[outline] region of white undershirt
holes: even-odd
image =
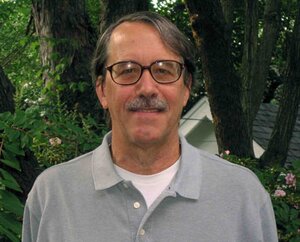
[[[115,168],[118,174],[125,180],[131,181],[134,186],[141,192],[146,202],[148,208],[150,207],[155,200],[170,183],[173,178],[178,170],[179,166],[179,163],[180,159],[178,159],[173,165],[166,169],[158,173],[150,175],[142,175],[133,173],[126,170],[116,165],[114,165]]]

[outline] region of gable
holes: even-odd
[[[218,151],[210,109],[207,97],[203,97],[181,118],[179,131],[187,138],[189,143],[199,148],[207,151],[213,154],[217,154]],[[267,147],[275,123],[278,107],[272,104],[263,104],[261,105],[253,125],[253,145],[256,158],[261,155]],[[300,107],[298,113],[298,117],[294,129],[293,135],[290,143],[287,160],[290,161],[300,159]]]

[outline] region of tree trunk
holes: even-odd
[[[279,8],[280,0],[267,0],[266,3],[264,13],[264,17],[263,34],[258,47],[255,64],[254,68],[253,68],[255,76],[253,77],[251,88],[248,94],[251,101],[251,106],[248,111],[250,123],[249,124],[252,128],[253,122],[260,106],[265,88],[270,64],[271,62],[272,53],[274,49],[279,32],[280,16]]]
[[[300,40],[300,1],[298,1],[298,11],[293,31],[293,35],[291,43],[287,65],[286,74],[286,78],[284,84],[283,92],[276,120],[275,126],[272,133],[267,149],[262,156],[261,159],[263,165],[284,165],[287,156],[290,139],[291,139],[297,117],[300,101]]]
[[[252,99],[253,83],[256,77],[255,68],[255,64],[257,52],[258,30],[258,11],[257,4],[258,4],[257,0],[245,0],[245,25],[244,29],[245,31],[244,36],[242,64],[241,68],[242,86],[242,102],[243,108],[246,118],[246,123],[249,135],[252,140],[252,122],[253,124],[252,115]]]
[[[126,0],[128,1],[122,0],[101,0],[101,8],[102,12],[101,14],[100,29],[100,33],[103,33],[105,30],[110,24],[115,22],[116,20],[125,15],[139,11],[147,11],[149,8],[149,1],[147,0]]]
[[[234,14],[233,16],[234,10],[234,1],[232,0],[221,0],[221,3],[223,11],[226,24],[226,28],[225,26],[226,31],[229,48],[231,48],[231,43],[232,37],[231,39],[233,27]]]
[[[202,63],[202,68],[214,123],[217,141],[220,153],[225,150],[229,150],[234,154],[240,156],[253,156],[252,140],[250,138],[246,126],[246,122],[241,103],[241,82],[235,72],[232,60],[231,52],[226,38],[225,21],[221,6],[219,0],[204,0],[202,1],[190,0],[185,1],[190,17],[194,38],[197,46],[199,50]]]
[[[3,69],[0,65],[0,113],[8,111],[10,112],[14,112],[15,108],[14,97],[15,89],[13,85],[6,75],[5,74]]]
[[[32,9],[36,31],[40,38],[40,53],[43,67],[46,69],[43,76],[46,86],[49,86],[51,91],[58,92],[61,101],[66,105],[68,109],[76,109],[84,114],[89,113],[95,116],[96,113],[101,116],[99,113],[100,108],[95,94],[90,73],[90,63],[96,41],[96,32],[91,25],[85,7],[84,1],[70,0],[33,0],[32,5]]]

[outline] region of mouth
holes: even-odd
[[[129,111],[134,112],[150,113],[160,113],[164,111],[164,109],[158,108],[135,108],[133,109],[129,109]]]

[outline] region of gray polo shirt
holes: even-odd
[[[269,242],[278,241],[273,210],[269,196],[255,175],[247,169],[223,160],[193,147],[187,143],[185,139],[181,137],[182,150],[180,167],[175,177],[169,186],[148,209],[141,193],[129,181],[125,181],[115,172],[108,145],[112,134],[108,134],[100,147],[89,153],[68,162],[51,167],[41,174],[37,179],[28,197],[24,212],[23,235],[23,242],[35,241],[40,242],[129,242],[134,241],[177,242],[191,242],[195,241],[216,242],[251,242],[262,241]]]

